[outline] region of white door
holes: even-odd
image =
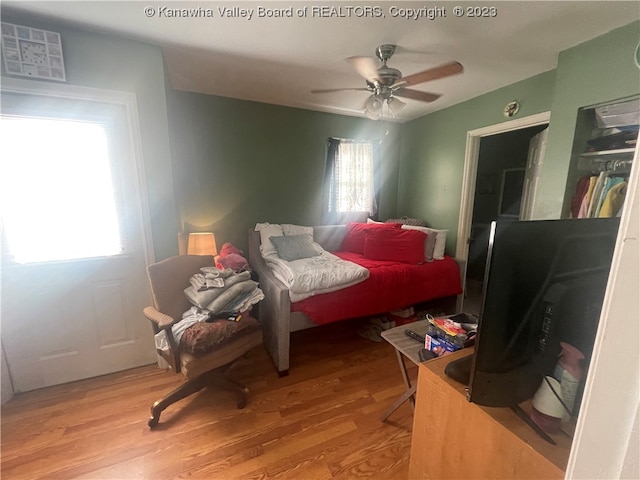
[[[527,162],[519,220],[532,220],[534,207],[536,199],[537,188],[544,161],[548,135],[548,127],[534,136],[530,141]]]
[[[156,362],[151,330],[140,311],[151,302],[145,268],[145,243],[136,162],[128,116],[122,105],[94,101],[62,99],[3,92],[0,126],[0,211],[2,215],[2,338],[14,389],[20,392],[104,374]]]

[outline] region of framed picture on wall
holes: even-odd
[[[2,52],[6,74],[13,75],[66,82],[66,78],[60,33],[2,22],[1,26],[2,38]]]
[[[519,218],[525,175],[525,168],[512,168],[502,170],[502,178],[500,191],[498,216]]]

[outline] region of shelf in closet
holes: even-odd
[[[617,149],[598,151],[581,153],[579,156],[582,158],[586,158],[591,159],[597,161],[598,158],[602,158],[602,161],[609,161],[612,157],[621,156],[627,156],[631,155],[635,152],[635,148],[625,148],[623,149]]]

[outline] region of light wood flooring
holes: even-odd
[[[413,414],[407,401],[384,423],[379,420],[380,415],[404,390],[394,350],[384,341],[377,343],[359,337],[355,331],[362,323],[353,321],[293,333],[290,376],[279,379],[266,351],[258,348],[233,367],[233,377],[246,383],[251,390],[247,408],[237,410],[234,395],[229,392],[206,389],[171,406],[163,412],[158,426],[151,431],[146,424],[152,402],[181,382],[183,377],[151,366],[17,395],[1,408],[1,479],[152,479],[187,478],[222,479],[407,479]],[[415,379],[417,369],[412,367],[409,374]]]

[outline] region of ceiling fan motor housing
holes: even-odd
[[[402,73],[397,69],[385,66],[378,68],[378,79],[382,85],[389,86],[393,85],[398,80],[402,77]]]
[[[387,66],[387,60],[389,60],[395,51],[397,45],[388,44],[384,44],[377,47],[376,51],[376,55],[382,63],[382,66],[378,68],[378,80],[381,85],[386,86],[390,86],[397,82],[402,77],[402,73],[397,69]]]

